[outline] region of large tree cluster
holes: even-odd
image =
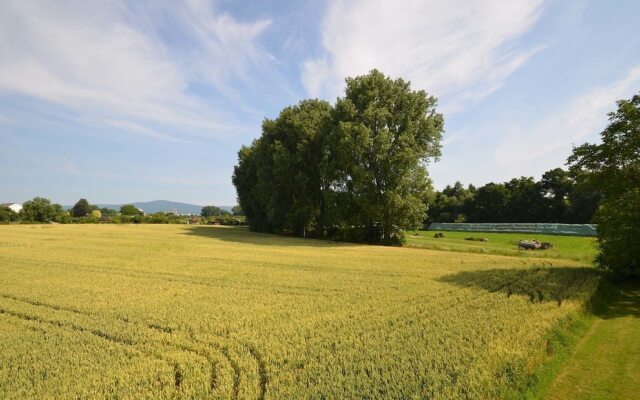
[[[231,213],[227,211],[216,206],[210,205],[208,206],[204,206],[201,210],[201,214],[199,214],[203,217],[212,217],[219,216],[230,215]]]
[[[55,203],[51,203],[50,199],[39,197],[34,197],[33,199],[25,202],[22,209],[19,214],[19,219],[23,222],[37,222],[41,223],[56,222],[67,222],[70,218],[69,213],[64,211],[61,205]]]
[[[589,174],[583,171],[572,173],[559,168],[546,171],[540,180],[536,181],[531,177],[514,178],[504,183],[489,183],[478,188],[472,185],[465,187],[459,182],[448,186],[436,194],[434,201],[430,204],[427,222],[515,223],[592,223],[601,197],[599,188],[593,185],[589,179]]]
[[[347,79],[344,97],[338,98],[335,105],[319,100],[306,100],[282,110],[276,120],[266,119],[262,126],[262,135],[249,146],[240,148],[233,178],[240,204],[252,229],[258,231],[359,241],[392,243],[400,240],[403,229],[418,227],[423,222],[432,187],[426,168],[429,160],[440,155],[440,142],[443,130],[443,116],[436,112],[436,99],[421,91],[412,91],[409,83],[401,79],[392,79],[374,69],[367,75]]]

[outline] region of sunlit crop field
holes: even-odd
[[[232,399],[379,398],[486,399],[512,396],[551,349],[546,345],[549,331],[581,309],[597,286],[597,274],[575,261],[511,257],[343,244],[256,234],[237,228],[173,225],[50,225],[42,226],[0,226],[0,398],[228,398]]]

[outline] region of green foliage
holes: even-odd
[[[82,217],[86,216],[91,213],[94,208],[96,207],[92,207],[86,199],[82,198],[74,205],[71,211],[71,214],[75,217]]]
[[[539,182],[530,177],[515,178],[505,183],[489,183],[476,189],[472,184],[466,189],[459,181],[453,186],[448,186],[440,192],[436,193],[434,200],[429,205],[427,223],[436,222],[460,222],[460,218],[472,223],[592,223],[601,195],[589,179],[589,173],[574,175],[560,168],[557,168],[544,173]]]
[[[378,224],[381,228],[381,242],[390,242],[401,229],[411,229],[417,227],[424,219],[427,203],[431,193],[431,184],[426,168],[429,159],[440,156],[440,143],[444,121],[442,115],[435,112],[436,99],[421,91],[411,91],[409,83],[400,79],[392,80],[375,70],[367,75],[348,79],[344,98],[338,99],[335,108],[333,136],[331,143],[335,145],[335,166],[338,178],[334,184],[339,194],[347,199],[345,206],[340,209],[343,213],[342,221],[371,230]],[[370,241],[379,241],[378,237],[369,237]]]
[[[601,252],[598,256],[599,265],[604,268],[624,277],[640,278],[640,188],[631,188],[619,195],[605,200],[599,209],[597,218]]]
[[[235,216],[244,216],[244,213],[241,206],[240,205],[236,205],[232,207],[232,214]]]
[[[230,213],[229,212],[218,207],[212,205],[210,206],[206,206],[202,208],[200,216],[204,217],[208,217],[217,216],[227,215]]]
[[[66,211],[59,211],[54,218],[54,222],[56,222],[65,224],[72,223],[73,219],[70,213]]]
[[[568,161],[572,172],[577,175],[588,174],[590,182],[604,197],[597,214],[597,218],[601,251],[598,260],[601,267],[623,277],[640,278],[640,112],[640,93],[631,99],[618,101],[618,110],[609,114],[609,124],[601,134],[601,144],[585,144],[574,149]]]
[[[490,183],[479,188],[472,203],[470,198],[465,203],[469,209],[467,212],[471,217],[467,222],[507,222],[510,215],[509,208],[510,194],[505,184],[500,184]]]
[[[462,214],[467,220],[466,213],[469,208],[469,204],[476,196],[476,190],[474,186],[470,184],[466,189],[460,182],[456,182],[453,186],[447,185],[441,192],[437,192],[429,203],[428,214],[428,222],[455,222]]]
[[[120,209],[120,214],[127,216],[142,216],[144,213],[136,207],[133,205],[122,205]]]
[[[245,222],[243,216],[233,216],[230,214],[225,214],[220,216],[209,217],[200,221],[200,223],[204,224],[215,225],[241,225]]]
[[[590,175],[587,173],[578,173],[572,172],[572,179],[574,184],[568,195],[568,200],[570,205],[567,216],[563,222],[572,223],[590,223],[594,222],[599,203],[602,197],[599,191],[590,181]]]
[[[324,101],[306,100],[295,106],[284,108],[276,120],[264,120],[261,137],[240,150],[233,178],[240,204],[252,229],[259,231],[340,238],[349,240],[391,243],[400,241],[403,229],[415,228],[422,222],[432,191],[426,168],[429,159],[439,156],[443,119],[435,110],[436,100],[422,91],[412,91],[408,82],[390,79],[375,69],[367,75],[348,79],[344,97],[337,100],[335,107]]]
[[[147,223],[152,223],[160,224],[169,223],[170,218],[166,213],[162,212],[157,212],[146,216],[145,221]]]
[[[323,192],[329,184],[319,167],[325,154],[324,148],[331,108],[327,102],[316,100],[304,100],[297,105],[285,108],[275,120],[264,120],[262,136],[253,143],[251,147],[242,147],[239,153],[239,162],[234,171],[233,181],[237,191],[240,206],[246,215],[252,229],[259,231],[305,235],[308,230],[315,226],[317,230],[323,219]]]
[[[118,215],[118,212],[119,211],[104,207],[99,209],[99,210],[101,213],[102,217],[108,218],[112,218]]]
[[[0,223],[5,223],[14,222],[18,220],[18,214],[9,208],[4,206],[0,206]]]
[[[63,218],[66,222],[65,212],[59,204],[52,204],[49,199],[38,197],[36,197],[24,203],[23,208],[19,214],[20,219],[25,222],[52,222],[50,221],[62,222]]]
[[[11,214],[9,209],[0,208],[0,223],[7,223],[14,220],[19,220],[24,223],[47,222],[87,224],[103,223],[128,224],[196,224],[211,222],[222,225],[245,225],[245,219],[241,216],[232,216],[229,212],[222,210],[210,217],[204,218],[189,216],[183,216],[161,212],[145,215],[132,205],[123,206],[124,212],[120,213],[114,210],[106,208],[99,209],[95,208],[88,215],[80,217],[73,217],[71,213],[63,210],[58,204],[46,204],[47,199],[39,199],[35,202],[27,202],[27,211],[19,216],[15,213]],[[34,208],[38,210],[46,210],[47,219],[35,214]],[[34,218],[42,218],[40,220]]]
[[[568,172],[560,168],[555,168],[544,173],[538,185],[544,198],[543,203],[543,209],[548,221],[552,221],[563,222],[566,216],[568,216],[571,205],[569,200],[574,188],[574,182],[571,178]]]

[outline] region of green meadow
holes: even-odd
[[[434,234],[441,231],[411,231],[406,234],[407,246],[436,250],[470,253],[476,253],[515,256],[519,257],[565,259],[577,261],[586,264],[592,264],[597,254],[596,239],[591,237],[548,235],[525,233],[496,233],[474,232],[444,232],[445,238],[435,238]],[[536,239],[541,242],[548,242],[553,244],[553,248],[546,250],[523,250],[518,248],[517,244],[518,240],[531,240]],[[468,238],[484,238],[488,241],[465,240]]]

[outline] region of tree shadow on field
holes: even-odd
[[[466,271],[440,277],[439,281],[453,284],[461,287],[479,289],[494,293],[502,293],[508,297],[515,296],[524,296],[534,303],[553,302],[560,306],[567,300],[590,301],[598,285],[600,273],[593,268],[555,267],[537,267],[524,269],[497,269]]]
[[[283,246],[318,247],[338,247],[357,246],[357,244],[316,239],[296,237],[281,235],[261,233],[250,231],[247,227],[229,226],[188,226],[184,234],[189,235],[211,238],[229,242],[258,245],[263,246]]]
[[[598,316],[604,319],[610,319],[629,316],[640,318],[640,282],[628,282],[620,285],[616,294],[610,304],[609,304],[597,313]]]

